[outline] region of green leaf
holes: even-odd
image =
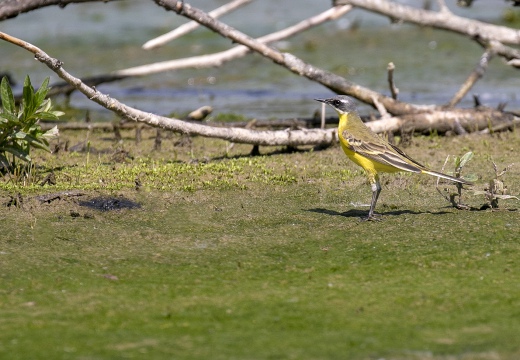
[[[60,119],[52,112],[45,112],[41,111],[43,112],[38,112],[34,115],[39,119],[46,120],[58,121]]]
[[[38,148],[42,149],[46,151],[51,152],[46,139],[44,138],[42,138],[40,139],[29,134],[26,134],[25,140],[32,146]]]
[[[0,94],[2,101],[3,111],[4,113],[15,114],[16,112],[15,102],[13,94],[9,83],[7,77],[3,77],[0,86]]]
[[[54,126],[54,127],[45,132],[41,137],[47,141],[58,137],[59,135],[59,130],[57,126]]]
[[[38,105],[35,103],[34,89],[32,86],[29,76],[26,76],[24,81],[23,94],[23,120],[26,121],[30,120],[36,109]]]
[[[26,151],[20,147],[11,146],[7,146],[3,148],[6,152],[8,152],[17,157],[25,161],[31,161],[31,158],[27,151]]]
[[[49,77],[47,77],[42,84],[38,90],[35,94],[35,101],[38,107],[44,100],[49,90],[48,83],[49,85]]]
[[[471,160],[474,154],[472,153],[474,152],[467,152],[467,153],[463,155],[460,159],[460,166],[461,168],[465,166],[467,162]]]
[[[14,126],[15,125],[21,125],[21,124],[18,118],[13,114],[4,112],[5,113],[0,113],[0,121],[10,123],[12,123],[8,125]],[[2,119],[5,119],[5,121],[2,121]]]
[[[45,99],[49,89],[48,85],[49,78],[45,79],[39,89],[35,92],[30,80],[29,76],[25,76],[22,101],[19,106],[18,110],[16,110],[11,89],[6,79],[2,80],[0,86],[0,96],[7,99],[4,103],[4,111],[0,112],[0,160],[2,157],[7,159],[7,154],[12,154],[14,158],[18,158],[24,161],[31,161],[30,152],[31,148],[38,148],[50,152],[49,145],[49,140],[58,135],[57,126],[46,132],[42,131],[41,127],[38,123],[39,119],[57,121],[59,116],[64,114],[59,111],[52,111],[51,99]]]
[[[54,111],[49,111],[57,117],[59,117],[65,115],[65,113],[61,111],[57,111],[58,110]]]

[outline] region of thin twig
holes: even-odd
[[[488,66],[489,62],[494,55],[493,51],[485,51],[481,57],[479,62],[458,91],[446,106],[450,108],[458,104],[474,85],[484,74]]]
[[[169,32],[146,42],[142,47],[143,49],[148,50],[160,47],[171,41],[188,33],[194,30],[201,25],[194,21],[190,21]],[[211,17],[215,18],[219,17],[251,2],[253,0],[235,0],[208,13]]]
[[[393,99],[397,100],[398,94],[399,94],[399,90],[395,85],[393,77],[394,69],[395,71],[395,66],[393,62],[390,62],[387,67],[388,73],[388,81],[390,89],[392,96]]]
[[[377,109],[381,115],[381,118],[386,118],[390,117],[390,115],[387,111],[383,104],[375,97],[373,99],[373,103],[374,103]]]
[[[247,46],[239,45],[225,51],[216,53],[173,60],[154,63],[120,70],[113,72],[113,75],[122,76],[140,76],[153,74],[161,72],[174,70],[191,67],[196,68],[215,67],[220,66],[224,63],[244,56],[251,51]],[[307,19],[287,28],[261,37],[255,40],[260,43],[266,44],[282,40],[292,36],[328,21],[336,19],[351,10],[352,6],[342,6],[329,9],[319,14]]]

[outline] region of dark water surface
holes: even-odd
[[[395,76],[401,99],[412,102],[441,104],[447,102],[476,65],[483,50],[479,46],[459,35],[407,25],[390,24],[386,18],[355,10],[336,22],[329,23],[275,45],[284,51],[288,51],[315,65],[337,73],[359,84],[387,93],[386,66],[391,60],[397,66]],[[0,22],[1,30],[35,44],[52,56],[64,61],[64,68],[78,77],[97,75],[133,66],[220,51],[228,49],[229,41],[205,29],[200,29],[159,49],[151,51],[140,50],[143,43],[187,21],[183,18],[161,8],[151,1],[133,0],[103,4],[99,3],[73,4],[64,8],[50,7]],[[267,118],[308,116],[321,107],[311,99],[331,95],[330,91],[319,85],[298,77],[258,55],[250,55],[217,68],[180,70],[99,86],[100,90],[132,106],[159,114],[184,113],[203,105],[212,105],[217,113],[239,113],[248,117]],[[285,1],[257,0],[222,20],[252,36],[259,36],[288,26],[324,10],[330,5],[330,1],[300,0]],[[507,66],[499,59],[493,59],[484,77],[470,93],[479,94],[484,105],[494,106],[507,101],[509,109],[520,109],[519,72]],[[0,41],[0,71],[9,71],[18,81],[18,91],[25,75],[29,74],[36,85],[49,75],[52,81],[58,81],[56,76],[27,52]],[[469,9],[450,7],[458,14],[498,24],[505,10],[509,8],[505,2],[494,0],[479,0]],[[80,94],[74,94],[71,103],[74,107],[97,110],[102,117],[106,112]],[[194,6],[207,10],[220,6],[227,1],[201,0],[189,2]],[[472,106],[471,96],[467,96],[460,106]],[[354,22],[359,26],[356,31],[348,30]],[[401,1],[414,4],[418,1]]]

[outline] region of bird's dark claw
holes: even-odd
[[[362,216],[361,221],[381,221],[383,219],[382,216],[383,215],[375,214],[370,214],[365,217],[363,217]]]

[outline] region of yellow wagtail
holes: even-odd
[[[355,105],[352,99],[342,95],[331,98],[325,99],[314,99],[329,105],[337,111],[339,117],[338,136],[343,150],[349,159],[364,169],[371,184],[372,192],[372,198],[368,215],[364,220],[378,220],[374,211],[381,189],[379,178],[379,172],[385,172],[392,173],[402,171],[428,174],[463,184],[472,185],[472,183],[463,179],[454,177],[441,173],[430,170],[408,156],[401,150],[380,137],[364,124],[357,113]]]

